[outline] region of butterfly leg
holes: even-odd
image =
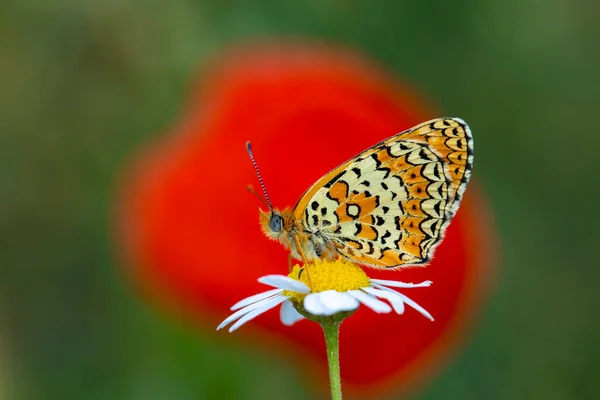
[[[297,235],[293,235],[295,245],[298,252],[301,256],[303,261],[304,267],[306,271],[308,279],[309,285],[310,286],[312,286],[308,266],[309,263],[305,254],[302,248],[301,243]]]
[[[293,258],[291,254],[288,254],[288,266],[289,272],[291,272],[293,268]]]

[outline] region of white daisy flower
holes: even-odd
[[[342,259],[334,261],[325,261],[307,265],[308,269],[295,266],[289,275],[269,275],[258,278],[259,282],[275,288],[243,299],[231,307],[231,311],[236,311],[222,322],[216,329],[219,330],[235,321],[228,331],[232,332],[247,322],[271,309],[281,305],[280,318],[283,324],[290,326],[304,318],[297,308],[310,316],[323,317],[356,310],[361,304],[378,313],[389,313],[393,311],[402,315],[407,304],[433,322],[433,317],[422,307],[405,295],[391,288],[408,288],[429,287],[432,282],[426,281],[417,284],[388,280],[370,279],[361,267]]]

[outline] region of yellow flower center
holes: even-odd
[[[302,282],[310,288],[312,293],[320,292],[330,290],[335,290],[341,292],[360,289],[360,288],[370,286],[370,280],[366,274],[359,266],[344,259],[338,259],[334,261],[317,261],[308,264],[303,267],[296,265],[293,268],[288,277]],[[301,302],[306,295],[286,290],[282,294]]]

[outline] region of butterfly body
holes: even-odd
[[[473,141],[469,128],[462,120],[455,118],[438,118],[424,123],[380,142],[339,166],[321,178],[306,191],[293,209],[261,211],[261,224],[263,232],[270,238],[278,241],[291,251],[293,257],[307,261],[323,259],[331,260],[341,256],[361,264],[377,268],[395,268],[428,264],[446,229],[456,213],[470,176],[473,160]]]
[[[279,242],[290,251],[293,257],[297,259],[304,259],[311,261],[323,259],[328,260],[334,260],[338,254],[335,247],[335,243],[322,236],[318,231],[314,232],[306,231],[301,220],[297,219],[293,216],[292,210],[288,208],[281,211],[276,210],[265,212],[261,211],[260,220],[262,229],[266,236],[271,239]],[[283,222],[280,229],[276,229],[272,225],[271,221],[275,220],[280,216]],[[302,251],[297,250],[299,245]]]

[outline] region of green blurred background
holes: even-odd
[[[600,168],[600,45],[600,2],[579,0],[413,1],[195,1],[145,2],[141,1],[3,0],[0,9],[0,399],[302,399],[311,396],[293,366],[273,354],[259,361],[259,350],[230,347],[157,311],[138,297],[124,278],[111,246],[110,207],[118,174],[139,146],[165,132],[177,116],[198,67],[238,39],[291,35],[351,45],[408,81],[449,116],[462,116],[472,125],[476,138],[476,177],[488,195],[502,240],[501,266],[492,298],[465,348],[428,386],[411,397],[415,399],[600,399],[600,298],[597,294],[600,270],[597,256],[600,190],[595,172]]]

